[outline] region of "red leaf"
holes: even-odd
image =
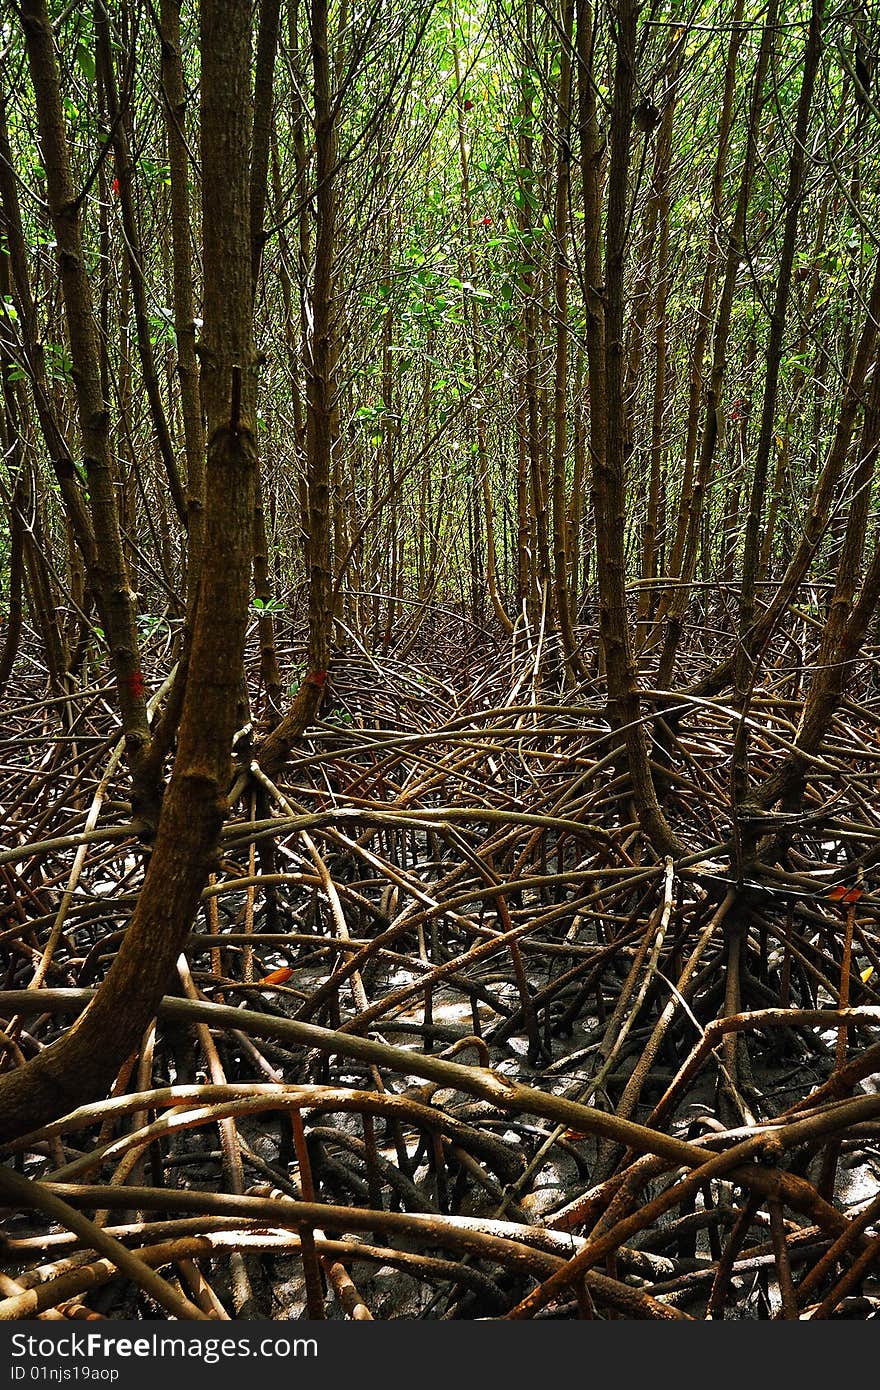
[[[281,985],[291,978],[294,973],[293,969],[284,967],[271,972],[256,983],[262,986]]]
[[[844,885],[838,885],[830,890],[827,895],[828,900],[839,902],[843,904],[852,904],[858,902],[863,895],[863,890],[854,887],[849,889]]]

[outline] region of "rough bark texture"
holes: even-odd
[[[828,523],[833,501],[847,460],[880,325],[880,257],[878,257],[866,312],[840,408],[832,442],[825,462],[814,487],[797,546],[772,599],[745,636],[744,644],[751,659],[763,648],[787,609],[805,576]],[[703,697],[717,694],[729,684],[734,673],[735,658],[732,654],[720,662],[694,686],[692,693]]]
[[[650,767],[646,733],[642,719],[627,604],[625,548],[626,502],[626,406],[624,394],[624,289],[627,236],[628,183],[635,61],[636,4],[623,0],[616,7],[616,52],[605,254],[604,397],[594,392],[600,366],[596,351],[591,357],[591,416],[597,437],[604,435],[604,454],[594,449],[593,466],[599,596],[599,624],[606,664],[610,717],[622,736],[637,814],[643,829],[658,852],[679,855],[683,850],[660,809]],[[595,275],[595,253],[588,250],[587,273]],[[588,349],[592,338],[588,327]]]
[[[137,607],[124,560],[115,492],[116,480],[111,453],[109,412],[103,393],[92,294],[84,260],[80,224],[80,205],[72,182],[58,64],[52,26],[44,0],[25,0],[21,10],[30,70],[36,96],[40,145],[45,166],[51,218],[56,240],[73,368],[73,376],[96,549],[94,573],[99,603],[112,659],[129,763],[135,773],[134,803],[153,801],[153,790],[138,784],[138,765],[150,743],[137,631]]]
[[[124,111],[118,91],[108,18],[102,0],[98,0],[95,9],[96,52],[110,130],[110,139],[114,154],[119,206],[123,228],[143,386],[148,401],[155,439],[162,462],[172,502],[180,522],[186,524],[186,502],[162,396],[150,331],[147,289],[144,272],[144,255],[133,196],[134,167],[129,149]]]
[[[206,400],[209,435],[205,549],[188,680],[174,770],[162,807],[154,851],[132,921],[108,975],[88,1009],[60,1041],[0,1081],[0,1140],[9,1140],[103,1092],[137,1044],[171,980],[174,964],[191,926],[210,867],[225,809],[249,592],[255,464],[248,199],[248,158],[250,142],[250,7],[245,0],[204,0],[202,7],[202,149],[204,221]]]
[[[93,586],[96,567],[95,539],[90,517],[82,493],[68,444],[54,412],[45,373],[43,348],[37,326],[36,313],[28,270],[28,258],[2,92],[0,92],[0,198],[13,287],[24,329],[22,337],[23,349],[31,379],[35,407],[51,464],[89,581]]]
[[[870,506],[871,485],[880,451],[880,363],[875,362],[866,406],[857,465],[853,475],[852,498],[834,589],[828,609],[817,661],[798,726],[794,748],[778,770],[760,787],[759,798],[763,807],[771,806],[782,797],[789,802],[799,801],[811,757],[819,749],[844,694],[880,598],[880,544],[875,545],[858,597],[854,599],[862,563]]]
[[[306,548],[309,591],[307,674],[289,711],[261,745],[257,759],[270,777],[276,772],[319,709],[331,659],[333,618],[330,495],[333,452],[338,430],[336,367],[338,349],[334,275],[337,210],[336,178],[338,158],[335,108],[332,100],[326,0],[313,0],[310,22],[314,95],[316,158],[316,223],[312,302],[312,329],[306,347],[308,520]]]
[[[170,174],[171,231],[173,254],[173,289],[177,368],[186,452],[186,484],[188,609],[192,611],[201,560],[204,524],[205,444],[199,383],[193,286],[189,186],[189,154],[186,136],[186,97],[180,53],[180,0],[161,0],[160,15],[161,43],[161,72]]]
[[[753,81],[746,145],[714,329],[711,366],[705,400],[705,416],[695,476],[692,463],[686,458],[682,498],[673,556],[672,573],[685,581],[672,592],[669,602],[669,616],[658,671],[658,683],[665,688],[671,681],[689,599],[689,586],[695,575],[699,548],[701,523],[719,441],[724,386],[727,373],[727,355],[737,279],[744,253],[748,209],[756,162],[766,75],[775,36],[776,2],[771,0],[761,39]],[[725,138],[720,146],[714,186],[719,195],[716,213],[720,214],[720,187],[724,166]],[[728,63],[726,95],[731,94],[736,51],[732,37]],[[714,271],[710,277],[711,256],[703,281],[703,304],[710,303]],[[702,381],[702,361],[693,367],[692,391],[695,377]],[[722,124],[729,133],[729,110],[722,113]],[[694,444],[689,426],[687,450]],[[702,354],[705,343],[698,343],[696,350]]]

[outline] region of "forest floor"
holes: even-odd
[[[17,1145],[19,1168],[85,1212],[211,1316],[431,1318],[558,1317],[875,1317],[880,1306],[877,1219],[880,1208],[880,892],[874,860],[880,857],[880,701],[871,654],[814,767],[801,813],[767,818],[754,868],[739,881],[732,865],[729,772],[736,716],[725,699],[689,701],[675,729],[657,722],[668,702],[644,692],[666,815],[692,853],[675,865],[652,854],[630,809],[599,683],[563,689],[553,642],[499,640],[438,608],[407,656],[340,655],[323,712],[277,786],[252,776],[245,747],[217,867],[157,1025],[119,1076],[112,1099],[85,1108]],[[98,985],[133,908],[149,850],[132,827],[106,692],[88,680],[69,702],[46,702],[42,671],[26,666],[0,714],[3,1065],[16,1065],[52,1041]],[[24,1213],[6,1219],[0,1310],[6,1315],[167,1316],[148,1293],[56,1221]],[[801,698],[802,670],[782,645],[751,705],[750,775],[760,781],[789,747]]]

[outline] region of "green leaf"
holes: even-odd
[[[87,82],[92,83],[95,81],[96,71],[96,66],[94,54],[90,50],[84,42],[80,41],[77,45],[75,54],[77,62]]]

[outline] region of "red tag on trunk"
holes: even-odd
[[[126,684],[130,695],[133,700],[139,700],[144,696],[145,684],[143,673],[139,671],[135,671],[128,675],[126,679]]]

